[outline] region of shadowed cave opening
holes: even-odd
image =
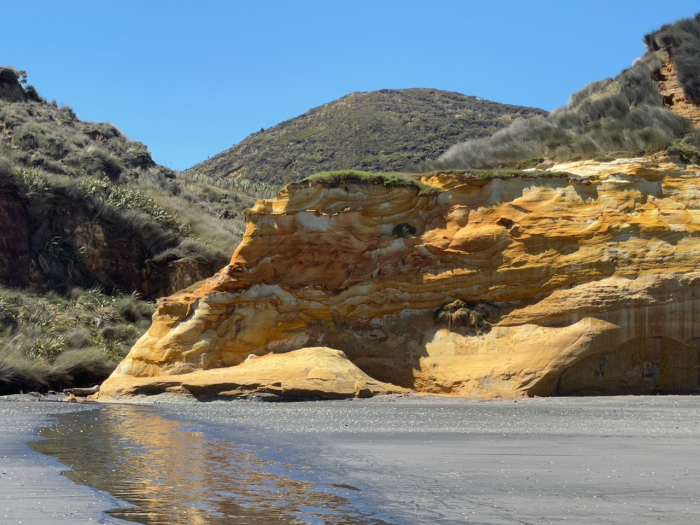
[[[700,348],[695,345],[690,346],[668,337],[658,336],[635,338],[609,350],[582,359],[566,369],[559,378],[553,394],[563,396],[677,394],[685,394],[700,393],[700,378],[699,374]]]

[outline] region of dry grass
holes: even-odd
[[[420,167],[424,170],[457,169],[485,169],[521,167],[524,160],[549,158],[562,161],[577,158],[592,158],[618,151],[629,151],[639,155],[650,154],[667,149],[693,129],[690,122],[665,108],[654,78],[661,65],[661,58],[652,51],[630,69],[624,71],[615,78],[593,83],[572,96],[568,105],[545,116],[517,122],[488,138],[468,141],[454,146],[436,160]]]
[[[134,296],[111,296],[98,289],[74,289],[65,296],[50,293],[46,295],[24,291],[0,288],[0,395],[22,391],[40,391],[98,384],[107,377],[133,344],[150,327],[150,318],[154,310],[153,305],[139,300]]]

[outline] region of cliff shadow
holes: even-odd
[[[557,381],[553,394],[563,396],[679,394],[693,394],[700,393],[700,347],[697,342],[687,344],[665,336],[652,336],[650,337],[638,337],[605,351],[580,359],[562,372]]]

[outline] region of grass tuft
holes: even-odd
[[[433,195],[442,192],[442,189],[424,184],[415,175],[407,173],[375,173],[352,170],[343,170],[341,171],[323,172],[315,174],[304,180],[308,182],[326,184],[333,186],[338,186],[346,184],[365,184],[382,185],[387,188],[394,187],[404,187],[416,189],[419,195]]]
[[[43,296],[37,293],[10,289],[0,287],[0,395],[13,393],[94,385],[105,379],[142,334],[148,329],[155,305],[141,301],[135,296],[110,295],[99,289],[72,289],[64,296],[52,293]]]

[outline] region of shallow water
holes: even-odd
[[[151,525],[184,524],[224,524],[228,523],[255,524],[314,523],[343,524],[384,523],[351,507],[347,499],[336,494],[316,489],[307,468],[257,457],[247,448],[228,440],[207,438],[199,425],[164,418],[152,407],[117,405],[104,407],[93,411],[57,415],[56,425],[40,429],[39,435],[47,439],[29,444],[35,451],[54,456],[71,469],[65,473],[72,481],[108,492],[134,506],[108,511],[113,517]]]
[[[626,397],[483,401],[439,398],[378,398],[356,401],[289,403],[220,402],[147,407],[111,405],[94,411],[59,415],[57,424],[40,431],[48,440],[33,443],[35,449],[54,456],[73,469],[69,478],[108,492],[136,506],[109,512],[114,516],[142,523],[257,523],[363,524],[368,523],[412,524],[635,523],[694,523],[700,521],[700,459],[700,397]]]

